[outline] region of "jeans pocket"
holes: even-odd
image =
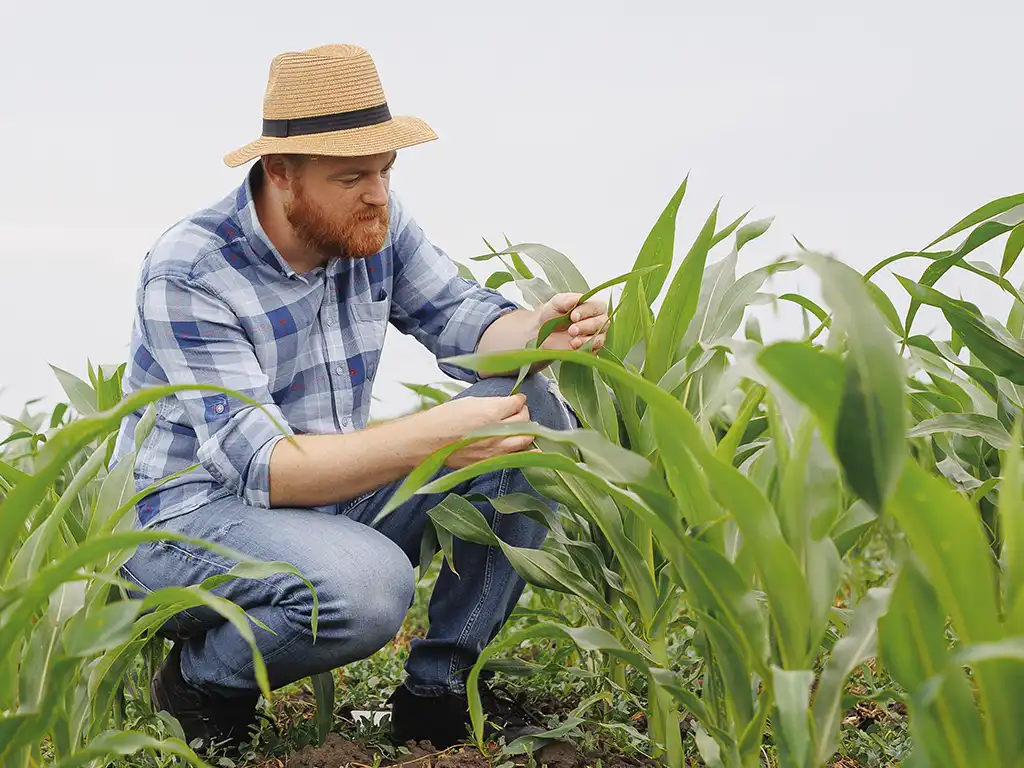
[[[356,507],[376,494],[381,489],[374,489],[351,500],[339,503],[338,508],[338,514],[342,516],[348,516],[351,511]]]

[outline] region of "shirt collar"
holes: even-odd
[[[238,225],[257,257],[289,278],[298,277],[297,273],[280,254],[261,225],[256,211],[254,192],[262,181],[262,163],[258,160],[247,174],[244,183],[236,190],[236,205]]]

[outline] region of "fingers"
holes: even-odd
[[[597,314],[575,323],[568,328],[568,332],[570,336],[582,336],[587,337],[592,336],[600,332],[607,320],[607,316],[602,314]]]
[[[530,447],[533,444],[534,436],[514,436],[512,437],[504,438],[499,445],[499,450],[501,455],[523,451]]]
[[[596,352],[604,347],[606,339],[606,333],[600,333],[593,336],[587,337],[575,337],[570,340],[570,347],[573,349],[582,349],[586,347],[590,350]]]
[[[528,406],[524,405],[518,412],[502,419],[502,423],[526,422],[530,421],[530,415]]]
[[[495,400],[501,401],[499,404],[499,420],[503,420],[520,412],[526,407],[527,398],[525,394],[520,392],[513,395],[495,398]]]
[[[578,306],[572,311],[571,318],[572,322],[578,322],[585,319],[605,315],[607,311],[607,307],[604,302],[592,299]]]
[[[582,295],[581,293],[559,293],[552,297],[549,302],[550,307],[559,313],[567,313],[575,307]]]

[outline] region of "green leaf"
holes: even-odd
[[[667,291],[664,302],[655,321],[644,367],[644,375],[648,380],[657,382],[676,361],[679,346],[695,313],[699,294],[700,280],[711,245],[718,209],[716,205],[691,248],[681,264]]]
[[[595,370],[564,362],[559,368],[558,378],[560,391],[586,427],[600,433],[610,441],[619,443],[619,423],[611,397],[605,384]]]
[[[977,359],[998,375],[1006,378],[1016,384],[1024,385],[1024,342],[1014,337],[1005,329],[999,327],[989,320],[984,318],[978,308],[968,302],[955,300],[929,287],[896,275],[897,279],[911,295],[921,303],[938,307],[950,325]]]
[[[480,257],[474,257],[478,259],[487,259],[504,255],[518,254],[527,256],[541,266],[549,284],[558,292],[586,293],[589,289],[587,282],[571,260],[563,254],[545,245],[534,243],[522,243],[511,247],[506,250]],[[530,280],[524,276],[524,280]]]
[[[641,671],[649,671],[648,663],[642,656],[625,648],[614,635],[598,627],[587,627],[575,628],[550,622],[543,622],[508,635],[499,641],[492,643],[481,652],[467,679],[466,687],[474,736],[478,747],[485,749],[483,734],[484,718],[480,694],[479,677],[489,660],[506,648],[515,647],[527,641],[542,638],[569,640],[581,650],[587,652],[602,652],[633,665]],[[707,716],[698,700],[695,714]]]
[[[925,250],[946,239],[973,226],[1006,212],[1024,203],[1024,193],[996,199],[976,209],[962,219],[941,235],[926,246]]]
[[[71,373],[52,365],[50,366],[68,397],[73,408],[85,417],[97,414],[97,398],[96,391],[87,383]]]
[[[453,395],[437,387],[426,385],[406,383],[402,381],[402,386],[423,398],[439,404],[450,400]]]
[[[85,657],[97,655],[118,645],[128,639],[141,606],[141,601],[133,600],[123,600],[96,607],[87,612],[79,612],[69,622],[63,636],[64,651],[68,656]]]
[[[84,747],[77,749],[75,753],[58,761],[53,768],[76,768],[87,765],[98,759],[102,760],[114,755],[132,755],[143,750],[149,750],[181,757],[197,768],[213,768],[209,764],[199,758],[193,750],[178,739],[159,740],[147,735],[133,731],[114,731],[103,733]]]
[[[848,631],[835,645],[822,673],[819,685],[815,694],[813,709],[816,739],[815,765],[823,765],[835,750],[842,713],[842,699],[847,678],[862,663],[875,656],[877,644],[879,619],[886,613],[891,593],[889,589],[871,588],[858,605]]]
[[[706,543],[688,538],[685,540],[686,556],[679,563],[683,583],[696,603],[705,612],[719,620],[743,650],[745,659],[762,675],[767,673],[766,663],[768,648],[764,617],[757,603],[756,595],[733,564],[720,552]]]
[[[776,273],[793,271],[801,267],[801,263],[790,261],[778,261],[743,275],[725,290],[720,303],[714,308],[713,318],[701,336],[701,342],[712,343],[732,337],[740,327],[746,308],[753,303],[765,281]]]
[[[953,629],[960,641],[966,644],[985,643],[1001,639],[996,572],[981,521],[975,509],[945,482],[908,460],[898,488],[890,506],[891,513],[904,531],[945,611],[951,616]],[[1006,666],[1008,662],[993,661],[975,667],[974,677],[983,710],[987,712],[986,729],[990,745],[998,745],[1001,751],[1011,749],[1022,740],[1009,712],[1001,702],[1008,702],[1012,683],[1020,681],[1020,671]]]
[[[147,405],[143,414],[136,426],[133,437],[134,447],[136,453],[140,450],[144,442],[155,426],[156,420],[156,408],[154,402]]]
[[[455,265],[459,275],[463,278],[471,281],[475,283],[477,281],[470,268],[466,265],[460,262],[452,260]]]
[[[1023,300],[1020,293],[1005,277],[1000,277],[994,269],[983,269],[974,263],[960,260],[952,263],[952,267],[972,273],[998,286],[1019,301]],[[883,268],[893,262],[910,258],[923,258],[935,261],[939,261],[948,258],[953,251],[942,251],[933,253],[921,252],[904,252],[886,258],[866,272],[863,279],[867,280]]]
[[[63,423],[63,419],[68,410],[68,404],[63,402],[56,405],[51,415],[49,425],[51,429],[55,429]]]
[[[807,587],[795,558],[784,542],[774,512],[756,486],[729,464],[716,458],[705,443],[692,416],[679,401],[653,383],[600,358],[567,351],[546,351],[558,360],[577,362],[596,368],[612,379],[617,379],[630,386],[656,414],[654,424],[659,447],[667,454],[678,455],[677,441],[681,441],[703,467],[709,478],[715,498],[732,512],[746,538],[764,543],[754,551],[769,594],[780,596],[772,602],[784,655],[802,657],[807,652],[809,603]],[[454,358],[453,362],[468,368],[486,371],[496,365],[521,365],[532,361],[539,350],[516,351]],[[540,457],[535,454],[512,455],[501,459],[513,459],[518,465],[529,465],[538,457],[552,462],[565,457]],[[663,529],[669,536],[673,535],[673,527],[667,524]],[[655,517],[650,520],[652,526],[665,521]]]
[[[1008,317],[1006,326],[1009,333],[1016,338],[1020,339],[1024,339],[1024,302],[1018,301],[1014,301],[1012,308]],[[1024,289],[1024,284],[1021,288]]]
[[[786,667],[802,663],[808,651],[811,607],[809,590],[795,555],[784,539],[777,516],[766,498],[752,481],[729,464],[711,456],[701,461],[715,499],[731,513],[745,540],[758,543],[751,551],[764,585],[778,638],[778,651]]]
[[[45,611],[33,628],[26,628],[27,642],[24,656],[20,659],[21,665],[19,684],[20,704],[26,710],[37,710],[45,707],[47,690],[54,682],[56,660],[59,654],[62,625],[84,605],[84,584],[61,584],[51,595]]]
[[[598,433],[590,430],[555,430],[530,422],[498,424],[476,430],[465,438],[442,448],[429,456],[414,469],[394,492],[375,520],[375,524],[411,498],[418,491],[425,492],[424,486],[443,466],[448,456],[477,441],[491,437],[518,435],[532,435],[556,442],[572,445],[579,449],[590,466],[604,474],[608,479],[626,483],[642,483],[653,477],[653,467],[646,459],[626,449],[611,443]],[[479,462],[441,477],[436,481],[437,487],[449,484],[453,475],[462,478],[476,475],[481,465],[494,466],[504,461],[521,458],[514,453]],[[583,354],[574,352],[570,355],[586,358]],[[523,350],[522,353],[532,353],[536,350]],[[558,355],[565,355],[565,351],[557,351]],[[571,357],[570,362],[579,358]]]
[[[99,493],[88,522],[88,535],[95,535],[116,511],[126,504],[135,492],[134,473],[136,455],[133,451],[120,458],[117,464],[104,479],[100,487]],[[105,452],[100,450],[101,458]]]
[[[930,475],[909,460],[892,503],[892,513],[905,532],[914,550],[922,562],[944,605],[951,613],[957,633],[964,642],[987,642],[999,637],[995,573],[979,518],[968,502],[940,479]]]
[[[603,291],[618,284],[629,282],[638,279],[641,275],[649,274],[661,265],[656,265],[639,269],[611,278],[598,286],[583,293],[577,301],[576,306],[584,303]],[[564,314],[546,321],[539,330],[535,346],[540,347],[553,332],[563,330],[571,325],[571,310]]]
[[[674,246],[677,214],[686,191],[688,176],[681,184],[650,231],[633,265],[634,269],[655,265],[663,265],[643,282],[643,286],[635,285],[627,287],[621,298],[618,322],[612,325],[608,333],[607,346],[618,358],[625,358],[634,347],[638,339],[642,338],[644,321],[649,315],[649,308],[660,293],[671,269],[674,256]]]
[[[878,514],[873,510],[863,500],[858,500],[841,514],[830,534],[840,555],[844,556],[878,520]]]
[[[904,367],[893,346],[892,339],[858,273],[833,259],[807,252],[800,256],[821,276],[823,295],[835,314],[835,322],[846,336],[848,351],[844,361],[845,381],[837,419],[834,443],[837,455],[852,489],[879,511],[896,486],[905,453]]]
[[[7,587],[34,578],[54,540],[67,513],[77,498],[93,480],[103,466],[106,456],[106,442],[100,448],[92,453],[75,473],[72,479],[42,525],[40,525],[18,550],[10,564],[4,584]]]
[[[224,392],[262,410],[282,434],[289,434],[287,428],[283,425],[259,403],[246,396],[223,387],[208,385],[176,385],[146,388],[130,394],[109,410],[78,420],[59,430],[48,442],[38,457],[34,474],[16,486],[0,504],[0,577],[5,576],[13,547],[19,539],[18,532],[70,460],[88,443],[117,429],[124,416],[164,397],[186,390]]]
[[[716,233],[712,241],[712,248],[727,238],[739,227],[749,214],[752,209],[749,209],[731,222],[723,229]]]
[[[772,679],[777,717],[773,719],[776,742],[779,748],[781,764],[795,768],[810,768],[812,756],[812,740],[810,720],[808,710],[811,688],[814,682],[814,672],[810,670],[785,670],[778,667],[772,667]]]
[[[903,335],[903,329],[901,320],[893,304],[884,291],[878,286],[869,280],[865,280],[864,282],[872,299],[892,333],[898,337]]]
[[[779,300],[787,301],[798,305],[805,309],[815,316],[819,321],[827,327],[831,324],[831,319],[829,315],[825,310],[812,300],[800,294],[786,293],[778,296]]]
[[[965,256],[987,242],[1011,230],[1013,225],[995,221],[987,221],[973,230],[962,244],[947,256],[937,259],[926,268],[919,281],[924,286],[933,286],[954,264],[963,260]],[[909,335],[915,317],[920,305],[919,301],[912,293],[912,299],[905,323],[905,335]]]
[[[633,267],[637,269],[659,264],[659,269],[644,283],[646,304],[650,305],[660,293],[669,273],[673,260],[676,220],[679,208],[685,195],[688,179],[687,175],[659,217],[642,246]]]
[[[912,733],[919,748],[924,749],[937,765],[967,768],[977,765],[999,765],[983,740],[984,728],[966,679],[959,668],[953,665],[945,633],[945,612],[928,582],[914,566],[908,566],[901,572],[891,595],[888,611],[879,623],[879,645],[885,668],[901,688],[908,692]]]
[[[491,274],[486,280],[485,285],[488,289],[496,290],[506,283],[514,281],[515,278],[509,273],[505,271],[498,271]]]
[[[952,433],[967,437],[980,437],[995,448],[1002,450],[1010,449],[1014,444],[1009,433],[997,419],[976,413],[946,413],[919,423],[906,432],[910,438],[928,436],[938,433]]]
[[[1024,250],[1024,224],[1018,224],[1010,234],[1005,245],[1003,255],[999,272],[1000,276],[1005,276],[1014,265],[1022,250]]]
[[[311,680],[316,702],[316,721],[318,745],[323,746],[332,727],[335,698],[335,680],[332,670],[312,675]]]
[[[200,545],[232,558],[245,561],[245,556],[232,550],[210,542],[203,542],[163,530],[136,530],[88,539],[79,547],[72,550],[60,560],[40,570],[32,581],[13,590],[17,601],[5,611],[5,623],[0,626],[0,666],[4,663],[7,657],[17,645],[16,640],[30,625],[31,618],[54,590],[67,581],[76,579],[79,569],[96,562],[105,562],[109,554],[132,549],[145,542],[171,540],[182,541]],[[255,676],[265,694],[269,696],[265,667],[255,645],[255,641],[243,611],[231,602],[199,590],[195,596],[220,612],[250,644],[254,651]],[[182,595],[191,597],[193,593],[181,588],[168,588],[161,592],[178,589]],[[150,604],[144,600],[143,610]],[[147,596],[148,601],[157,593]]]
[[[929,337],[921,335],[913,335],[906,340],[908,346],[927,351],[939,357],[952,364],[965,373],[975,382],[994,400],[998,400],[999,394],[999,386],[995,375],[986,368],[965,364],[958,356],[951,346],[943,342],[935,342]],[[945,384],[939,384],[939,378],[954,382],[954,377],[943,371],[929,366],[926,361],[924,366],[937,386],[945,387]],[[952,395],[959,400],[961,406],[958,410],[974,409],[973,403],[962,387],[957,386],[958,391]],[[966,399],[961,396],[961,392]]]
[[[611,613],[605,601],[594,585],[588,583],[568,559],[560,559],[553,552],[511,546],[496,536],[481,512],[467,500],[451,493],[428,513],[436,528],[448,530],[453,536],[471,542],[500,548],[513,567],[528,583],[556,591],[577,595],[587,600],[604,612]]]
[[[757,356],[758,365],[798,400],[808,407],[819,421],[824,436],[829,440],[833,440],[844,386],[844,373],[842,361],[827,353],[801,342],[777,342],[765,348]]]
[[[744,245],[759,237],[765,233],[773,222],[775,217],[768,217],[763,219],[757,220],[749,223],[740,228],[736,236],[735,249],[737,252],[742,249]]]
[[[523,278],[528,279],[534,278],[534,275],[517,251],[510,254],[513,265],[516,270]],[[509,248],[513,247],[506,235],[506,241]]]
[[[1024,429],[1024,419],[1017,419],[1009,446],[1001,451],[1000,462],[1003,479],[999,494],[998,512],[1002,537],[1002,546],[1000,554],[1000,564],[1003,570],[1002,583],[1003,605],[1012,610],[1024,599],[1024,534],[1024,457],[1022,457],[1021,440]]]
[[[734,719],[736,730],[741,732],[755,717],[750,670],[746,662],[748,657],[737,641],[737,637],[709,615],[698,613],[699,625],[704,629],[713,652],[713,657],[707,662],[716,664],[720,669],[727,694],[725,699]]]

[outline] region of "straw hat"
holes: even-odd
[[[415,117],[392,117],[374,62],[366,50],[354,45],[327,45],[300,52],[288,52],[276,56],[271,65],[264,102],[262,137],[224,157],[226,165],[236,167],[266,154],[285,153],[336,156],[362,156],[392,151],[434,140],[438,137],[427,124]]]

